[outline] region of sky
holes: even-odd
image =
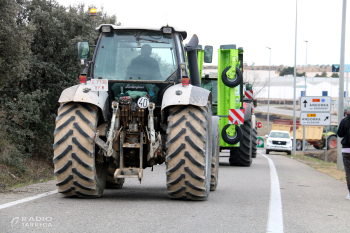
[[[62,5],[68,6],[84,2],[88,6],[95,5],[99,11],[102,7],[110,15],[116,15],[118,20],[124,26],[138,26],[160,27],[168,24],[180,28],[188,33],[186,44],[194,33],[198,35],[200,45],[213,45],[214,51],[213,64],[217,64],[217,51],[220,45],[227,44],[234,44],[238,47],[244,47],[244,61],[249,65],[269,65],[270,50],[265,47],[271,47],[271,65],[277,65],[294,66],[296,7],[296,0],[232,0],[208,1],[178,0],[174,1],[154,0],[134,0],[130,1],[101,0],[97,1],[89,0],[56,0]],[[340,60],[342,16],[342,6],[343,0],[299,0],[297,4],[297,34],[296,65],[305,65],[306,53],[306,39],[307,41],[307,64],[316,65],[339,64]],[[346,34],[345,43],[345,64],[350,64],[350,3],[348,0],[347,5]]]

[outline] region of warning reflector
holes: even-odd
[[[229,117],[228,115],[229,120],[229,124],[244,124],[244,109],[229,109]]]
[[[253,90],[248,90],[250,91],[245,91],[245,97],[249,98],[250,99],[254,98],[253,97]]]

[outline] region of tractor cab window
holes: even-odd
[[[94,69],[94,78],[101,77],[104,79],[117,80],[150,81],[164,81],[176,71],[178,66],[175,49],[173,34],[164,34],[159,31],[137,30],[127,30],[119,31],[117,30],[111,33],[104,33],[102,36],[97,53]]]
[[[213,105],[217,105],[217,80],[215,79],[202,79],[201,86],[203,88],[212,92],[212,103]]]
[[[213,115],[217,115],[217,97],[218,99],[217,92],[217,79],[215,79],[203,78],[201,82],[201,87],[212,92],[212,111]]]

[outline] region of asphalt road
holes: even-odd
[[[57,193],[22,203],[7,207],[6,204],[57,189],[54,181],[18,188],[9,193],[0,193],[0,232],[177,232],[267,232],[268,226],[272,227],[279,225],[283,227],[282,231],[277,231],[278,227],[272,228],[271,232],[348,232],[350,228],[349,213],[350,201],[345,200],[347,189],[345,183],[334,179],[307,166],[281,154],[271,152],[266,158],[262,155],[264,151],[260,150],[251,167],[234,167],[228,166],[228,152],[221,153],[220,164],[218,188],[215,192],[211,192],[208,200],[202,202],[169,200],[166,194],[165,165],[155,166],[153,172],[149,169],[144,170],[144,176],[141,186],[137,179],[128,179],[121,190],[105,190],[103,197],[96,199],[64,198]],[[269,166],[275,166],[277,175],[273,175],[273,167]],[[278,208],[278,200],[281,200],[282,208]],[[275,190],[276,180],[279,185],[279,189]],[[268,157],[273,165],[269,164]]]
[[[283,105],[270,105],[269,108],[269,112],[274,114],[281,115],[293,116],[293,110],[286,109],[282,109],[278,107],[283,107]],[[261,105],[254,108],[255,111],[260,112],[267,112],[268,108],[268,106],[266,105]],[[338,116],[334,115],[331,115],[331,122],[333,123],[337,123],[338,121]],[[296,111],[296,116],[299,117],[300,117],[300,111]]]

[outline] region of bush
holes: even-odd
[[[98,35],[93,29],[92,22],[88,11],[83,4],[66,8],[53,1],[42,0],[22,1],[9,0],[0,2],[2,9],[9,9],[0,15],[1,22],[0,27],[0,70],[1,74],[0,79],[0,126],[6,136],[1,139],[0,160],[5,163],[18,166],[27,158],[34,154],[52,159],[53,152],[52,147],[56,113],[59,106],[58,101],[61,92],[66,88],[77,84],[81,68],[77,59],[76,45],[78,41],[89,41],[91,45],[96,43]],[[100,12],[96,18],[97,22],[115,23],[116,16],[108,16],[105,12]]]

